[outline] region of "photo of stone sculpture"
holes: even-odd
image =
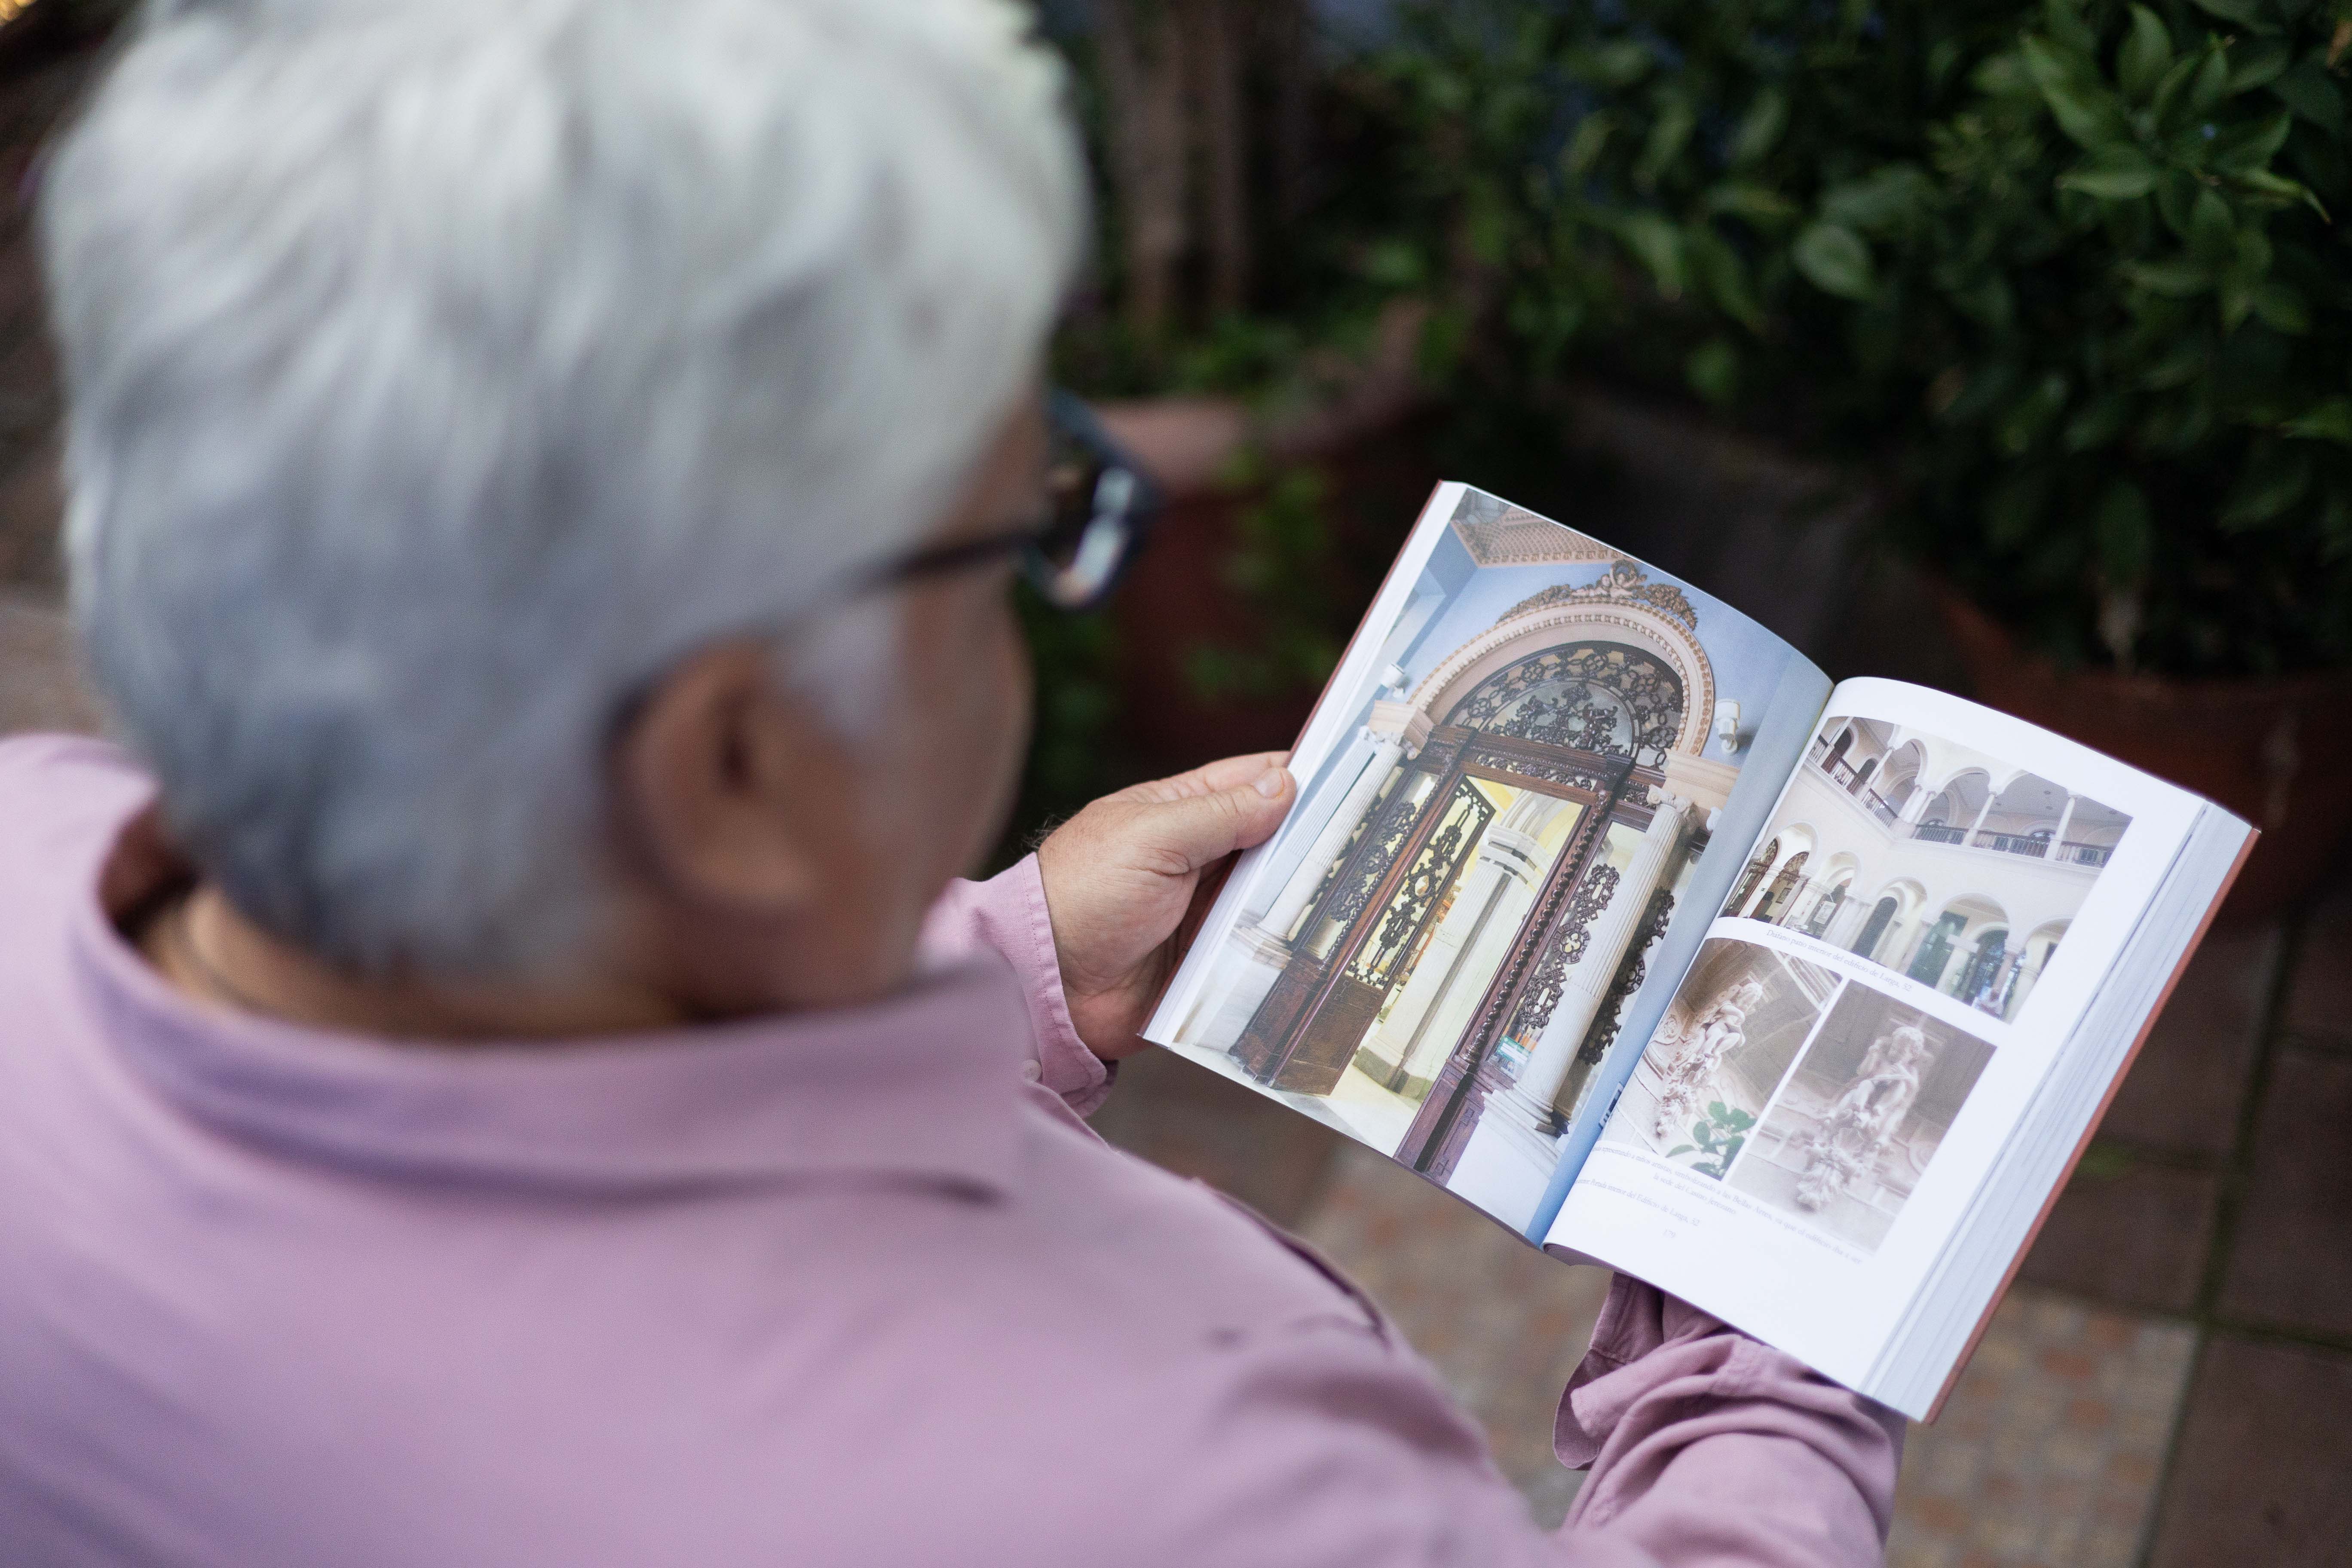
[[[1806,1224],[1855,1246],[1874,1251],[1913,1192],[1993,1052],[1990,1044],[1858,983],[1849,985],[1830,1010],[1730,1174],[1729,1185],[1801,1217]]]
[[[1214,952],[1197,1005],[1175,1026],[1173,1049],[1278,1098],[1422,1172],[1512,1225],[1531,1218],[1558,1158],[1558,1141],[1616,1026],[1746,759],[1738,713],[1759,717],[1787,668],[1788,651],[1748,618],[1580,533],[1474,491],[1465,495],[1381,645],[1373,679],[1353,697],[1349,739],[1301,782],[1300,803],[1256,865],[1237,923]]]
[[[1731,1170],[1766,1107],[1842,984],[1830,971],[1769,948],[1720,938],[1707,942],[1623,1089],[1604,1137],[1645,1149],[1695,1173],[1720,1180]]]
[[[1876,720],[1834,716],[1821,725],[1763,842],[1736,885],[1724,914],[1768,921],[1849,951],[2003,1021],[2015,1020],[2130,823],[2125,814],[2025,769],[1925,732]]]

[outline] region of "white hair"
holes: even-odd
[[[96,678],[127,737],[158,775],[167,820],[248,918],[352,971],[481,973],[550,967],[577,956],[602,904],[603,746],[623,698],[709,639],[789,616],[840,577],[935,526],[1032,373],[1081,242],[1084,189],[1056,68],[1011,0],[188,0],[156,5],[48,166],[42,200],[43,245],[68,389],[69,549],[75,613]]]

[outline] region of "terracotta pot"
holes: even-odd
[[[1391,312],[1367,361],[1335,368],[1332,395],[1307,408],[1264,418],[1229,397],[1171,397],[1097,405],[1105,426],[1160,479],[1170,503],[1156,536],[1121,588],[1111,610],[1119,633],[1122,737],[1136,763],[1151,773],[1175,772],[1225,754],[1286,748],[1295,741],[1318,691],[1311,683],[1263,698],[1206,699],[1192,679],[1192,661],[1202,647],[1249,648],[1265,631],[1258,609],[1227,580],[1242,515],[1265,493],[1231,479],[1238,459],[1255,450],[1280,467],[1305,463],[1320,470],[1327,483],[1327,523],[1335,544],[1334,593],[1358,614],[1369,602],[1436,474],[1406,435],[1422,407],[1412,363],[1423,314],[1410,308]]]
[[[1945,620],[1969,668],[1978,700],[2069,737],[2208,797],[2263,831],[2222,911],[2222,920],[2241,924],[2264,921],[2298,901],[2328,874],[2352,824],[2352,669],[2270,679],[2178,680],[2096,670],[2061,670],[2051,659],[2021,651],[2009,633],[1970,603],[1948,589],[1938,596]]]

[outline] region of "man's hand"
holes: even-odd
[[[1142,784],[1095,802],[1051,835],[1037,853],[1068,1009],[1083,1043],[1107,1061],[1133,1054],[1147,1044],[1136,1034],[1174,968],[1177,935],[1199,900],[1204,871],[1234,852],[1269,838],[1294,803],[1295,786],[1282,752],[1224,759],[1176,777]]]

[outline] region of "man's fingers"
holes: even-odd
[[[1136,785],[1123,793],[1133,798],[1162,802],[1221,793],[1252,783],[1271,767],[1280,767],[1287,762],[1287,752],[1265,752],[1220,759],[1177,775]]]
[[[1191,777],[1196,778],[1207,792],[1219,792],[1234,789],[1255,783],[1269,769],[1284,767],[1288,759],[1288,752],[1276,751],[1230,757],[1209,763],[1192,771]]]
[[[1185,871],[1196,870],[1238,849],[1259,844],[1273,834],[1294,801],[1297,787],[1288,771],[1270,760],[1280,753],[1268,753],[1254,759],[1227,759],[1228,763],[1257,762],[1255,770],[1233,770],[1219,776],[1239,778],[1229,787],[1161,802],[1144,815],[1141,827],[1148,847],[1181,863]]]

